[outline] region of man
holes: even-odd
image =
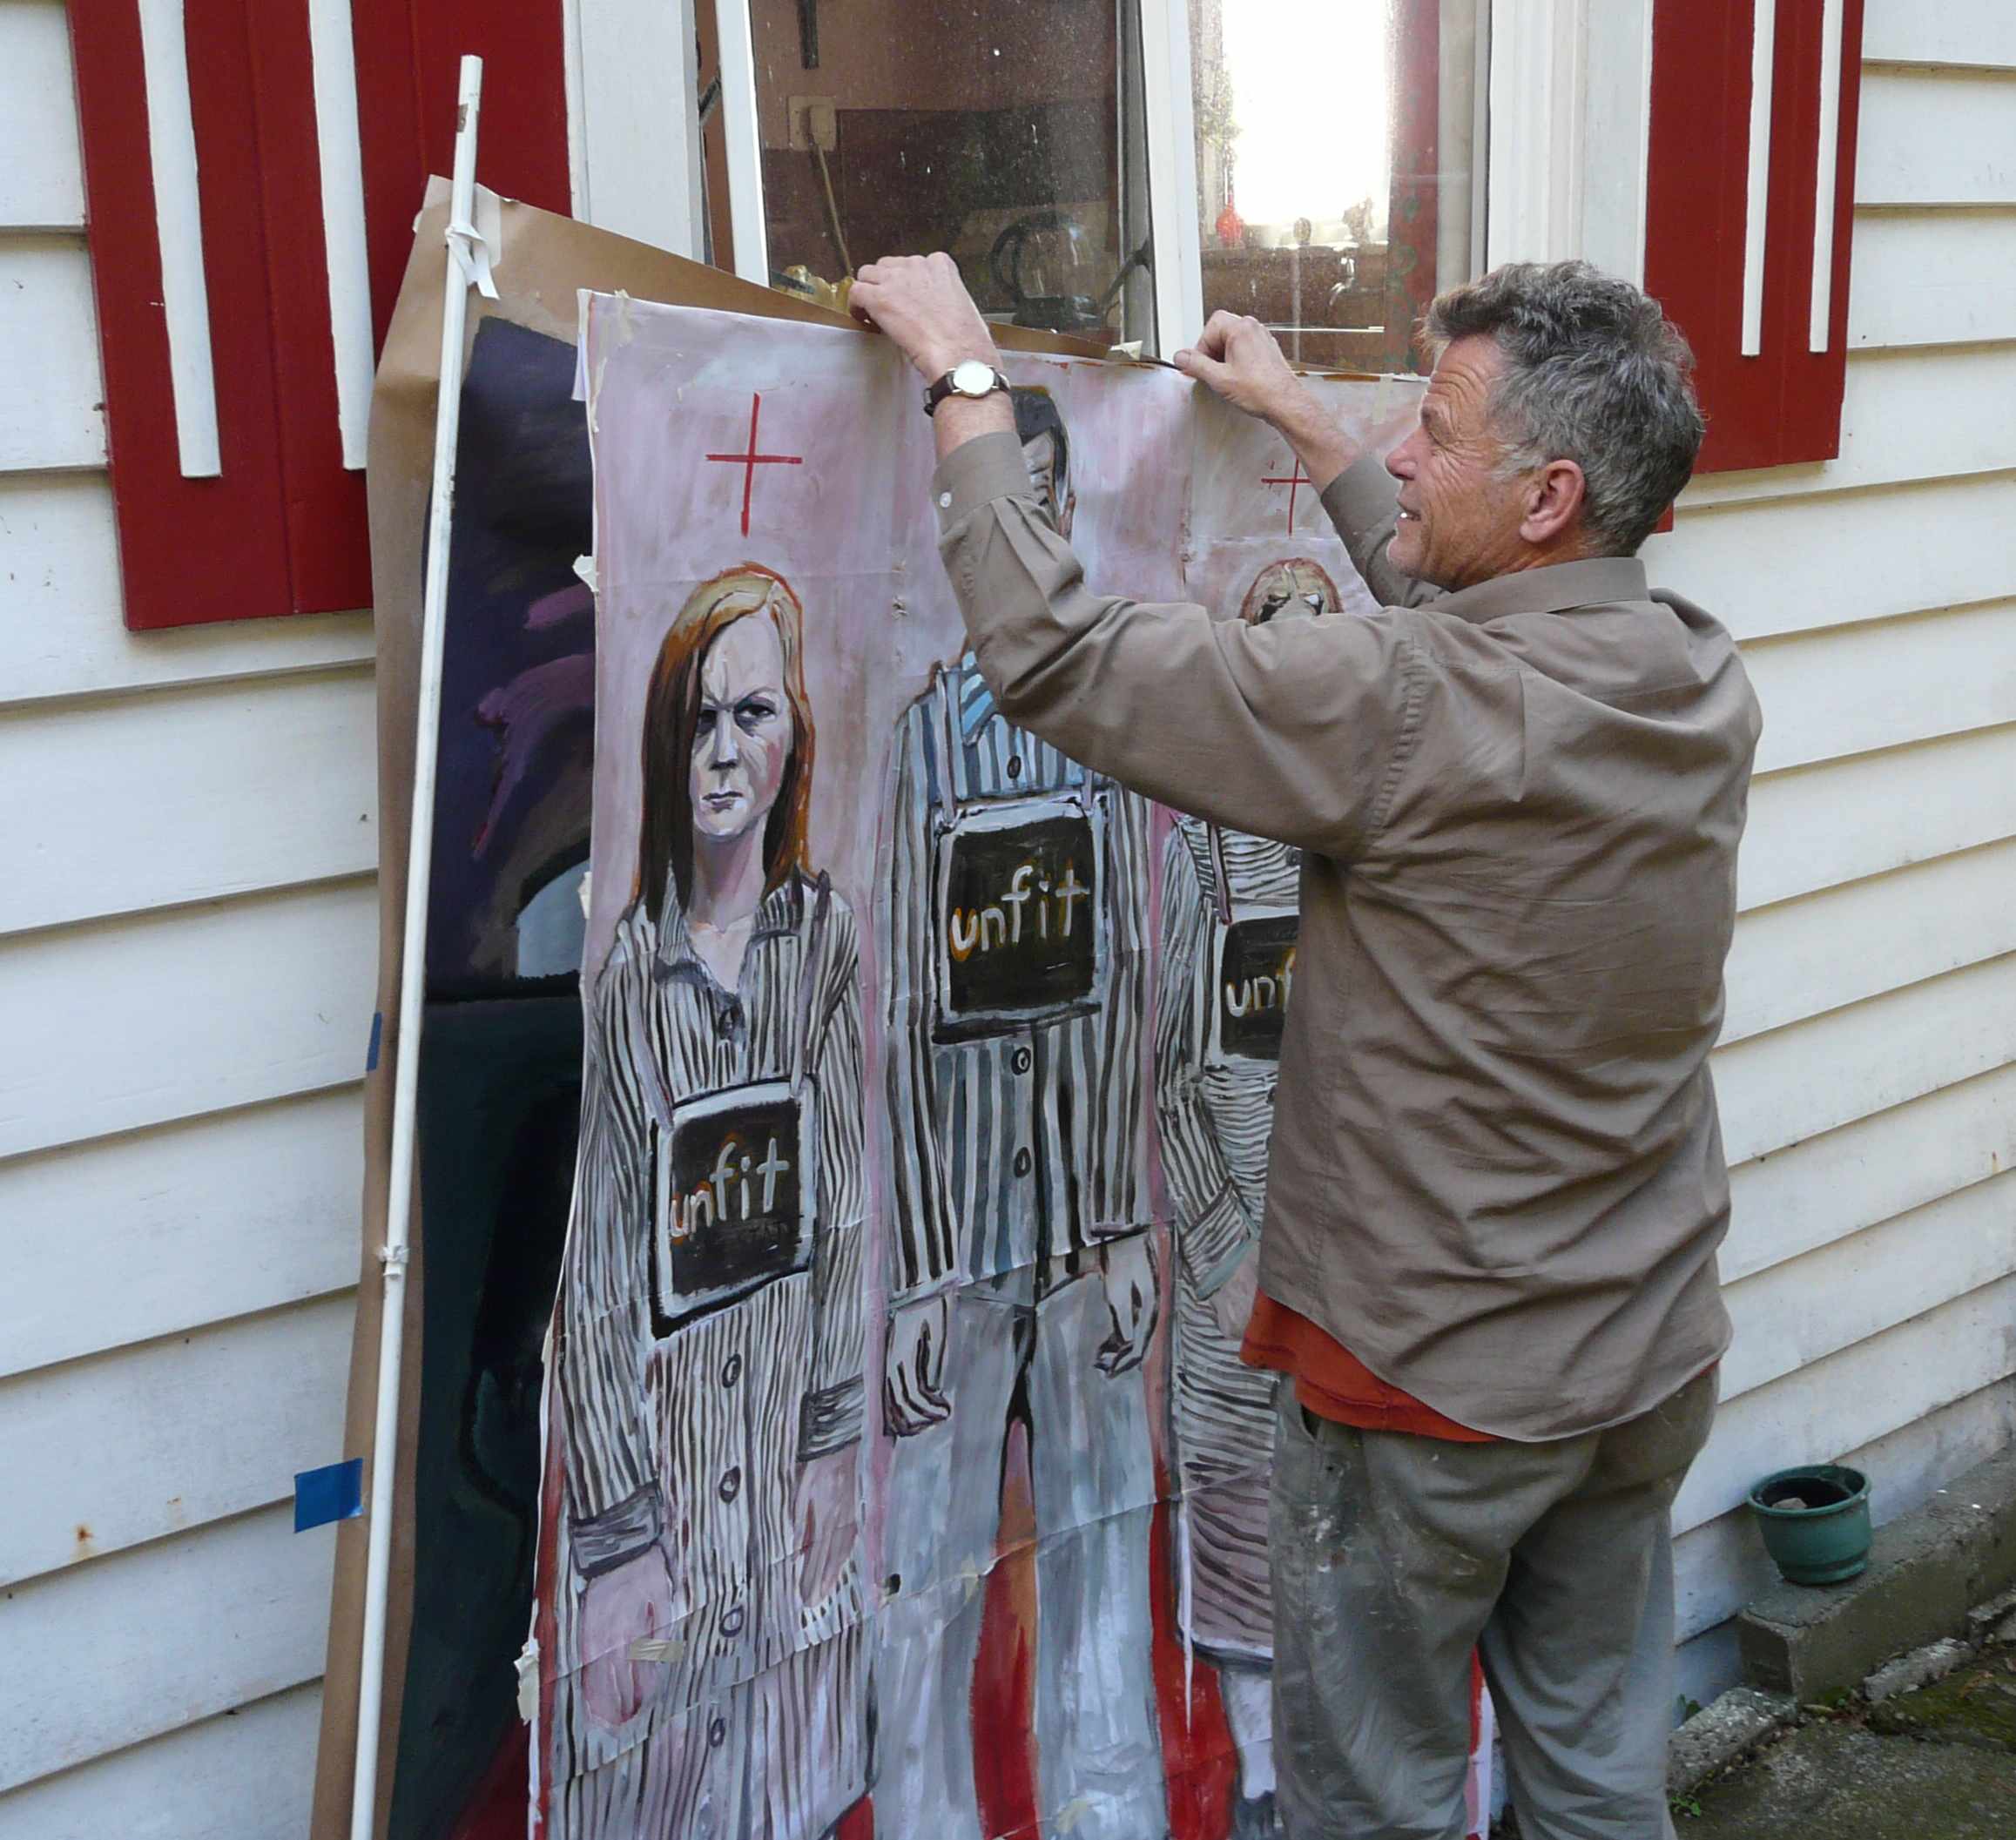
[[[1426,325],[1438,360],[1414,428],[1380,467],[1304,389],[1258,323],[1219,313],[1178,367],[1286,436],[1384,610],[1360,617],[1251,624],[1096,595],[1032,500],[1000,396],[950,394],[936,414],[942,546],[982,671],[1012,718],[1114,778],[1206,819],[1304,850],[1296,989],[1285,1026],[1249,1358],[1282,1367],[1271,1516],[1279,1805],[1291,1836],[1460,1835],[1468,1655],[1480,1648],[1502,1719],[1514,1794],[1529,1837],[1669,1836],[1662,1767],[1672,1695],[1669,1506],[1713,1417],[1715,1366],[1729,1335],[1714,1264],[1729,1199],[1707,1053],[1716,1036],[1757,708],[1727,632],[1686,601],[1650,592],[1635,552],[1689,475],[1702,432],[1683,343],[1642,293],[1580,264],[1511,266],[1436,300]],[[947,257],[865,268],[853,300],[932,380],[993,349]]]
[[[878,1621],[879,1820],[893,1834],[985,1840],[974,1765],[972,1695],[986,1599],[980,1587],[997,1549],[1004,1449],[1012,1423],[1025,1428],[1036,1522],[1035,1668],[1037,1776],[1042,1810],[1083,1840],[1130,1840],[1163,1830],[1163,1784],[1155,1718],[1147,1537],[1155,1492],[1149,1407],[1141,1368],[1156,1317],[1142,1133],[1149,810],[1146,804],[1015,724],[968,654],[941,670],[901,717],[887,816],[893,864],[888,927],[888,1108],[894,1177],[885,1400],[893,1450],[883,1567],[890,1596]],[[1019,388],[1011,401],[1021,487],[1062,541],[1072,526],[1069,435],[1052,396]]]

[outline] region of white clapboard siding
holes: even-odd
[[[2008,1332],[2016,1314],[2016,1275],[2011,1275],[1855,1344],[1784,1378],[1723,1403],[1709,1444],[1685,1481],[1675,1506],[1676,1527],[1691,1528],[1738,1506],[1751,1483],[1778,1466],[1833,1459],[1836,1452],[1871,1442],[2016,1371],[2016,1338]]]
[[[1855,220],[1848,336],[1851,346],[1946,345],[2016,338],[2016,204],[1957,210],[1858,208]]]
[[[1938,1088],[1924,1096],[1743,1163],[1730,1170],[1732,1222],[1719,1262],[1727,1284],[2016,1168],[2016,1063]]]
[[[1858,1447],[1768,1460],[1752,1483],[1773,1469],[1810,1460],[1842,1461],[1862,1470],[1871,1479],[1871,1518],[1879,1527],[1918,1509],[1966,1472],[2016,1441],[2016,1378],[2004,1378],[1954,1401],[1881,1438]],[[1747,1509],[1739,1508],[1681,1533],[1675,1550],[1679,1632],[1688,1643],[1723,1624],[1777,1581]],[[1713,1691],[1736,1683],[1733,1671]],[[1713,1697],[1687,1688],[1697,1700]]]
[[[2016,397],[2016,344],[1954,348],[1934,347],[1851,352],[1847,364],[1839,457],[1831,461],[1792,467],[1699,475],[1680,501],[1682,510],[1712,503],[1788,496],[2016,468],[2016,421],[2007,407]]]
[[[88,257],[80,235],[0,233],[0,352],[7,355],[0,368],[0,470],[101,465],[106,454],[94,294]]]
[[[376,900],[371,881],[359,881],[177,911],[165,916],[94,924],[0,941],[0,1008],[16,1041],[35,1043],[35,1053],[0,1061],[0,1156],[351,1082],[361,1075],[374,1006]]]
[[[69,26],[62,0],[8,0],[0,6],[0,71],[8,71],[5,152],[0,158],[0,227],[76,228],[84,221],[81,157],[73,105]]]
[[[2016,1171],[2008,1171],[1728,1286],[1727,1299],[1736,1336],[1723,1365],[1723,1395],[1729,1401],[1905,1319],[1922,1314],[2016,1270]]]
[[[1740,640],[1751,640],[1986,601],[2016,592],[2016,557],[2010,547],[1981,542],[1983,533],[2016,522],[2016,475],[2002,474],[1758,504],[1747,502],[1681,509],[1674,532],[1652,537],[1644,551],[1652,582],[1676,589],[1715,615]]]
[[[97,1356],[85,1361],[0,1380],[0,1446],[8,1452],[10,1510],[0,1520],[0,1587],[291,1499],[294,1473],[340,1459],[354,1298],[341,1294]]]
[[[320,1686],[300,1685],[0,1796],[0,1831],[17,1840],[293,1840],[307,1831],[320,1707]]]
[[[7,1283],[0,1288],[0,1375],[17,1372],[327,1294],[354,1284],[358,1267],[358,1214],[363,1173],[361,1089],[353,1086],[229,1111],[160,1128],[0,1162],[0,1220],[6,1223]]]
[[[1728,1043],[2016,950],[2016,837],[1755,912],[1740,920],[1726,969],[1727,1010],[1723,1041]]]
[[[43,796],[0,802],[0,858],[17,872],[0,881],[0,933],[367,872],[376,866],[374,690],[368,669],[352,666],[340,671],[172,691],[109,707],[97,700],[0,711],[0,785],[43,789]],[[273,772],[285,765],[287,792],[277,794]]]
[[[320,1677],[326,1646],[334,1529],[327,1527],[295,1534],[291,1507],[276,1506],[13,1587],[0,1600],[0,1790],[175,1729]],[[246,1770],[266,1767],[249,1756],[239,1760]]]
[[[1918,73],[1880,70],[1865,72],[1861,89],[1855,197],[1859,205],[2016,204],[2016,73]],[[1928,135],[1925,125],[1936,119],[1940,131]]]
[[[178,683],[245,678],[370,660],[374,654],[369,616],[350,613],[223,623],[152,633],[129,633],[124,626],[111,487],[104,473],[0,476],[0,707],[34,699],[82,696]]]
[[[1865,0],[1864,58],[1903,64],[2016,68],[2016,9],[2001,0]]]
[[[1750,1037],[1715,1054],[1713,1064],[1727,1156],[1733,1164],[1777,1150],[2016,1061],[2016,954],[1949,974],[1813,1018],[1798,1027]]]
[[[1739,866],[1739,899],[1743,909],[1756,908],[2016,834],[2016,724],[1757,776],[1753,780]]]
[[[1881,622],[1868,626],[1749,646],[1743,659],[1763,708],[1765,728],[1757,750],[1757,770],[1767,772],[2016,722],[2016,600]]]

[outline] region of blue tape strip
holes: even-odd
[[[361,1486],[362,1458],[354,1459],[295,1474],[294,1530],[298,1533],[335,1521],[361,1517],[362,1511]]]
[[[372,1021],[368,1041],[366,1071],[367,1075],[375,1071],[380,1061],[382,1035],[382,1012],[374,1012]]]

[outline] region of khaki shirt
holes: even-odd
[[[1305,850],[1296,990],[1286,1024],[1259,1257],[1264,1291],[1325,1329],[1379,1377],[1465,1425],[1518,1440],[1563,1438],[1630,1418],[1658,1404],[1719,1358],[1730,1335],[1715,1262],[1729,1216],[1729,1189],[1707,1055],[1717,1035],[1758,707],[1728,632],[1689,602],[1649,590],[1637,559],[1591,559],[1513,574],[1444,596],[1397,575],[1385,558],[1394,526],[1394,482],[1365,459],[1327,487],[1322,500],[1382,611],[1250,626],[1223,610],[1139,603],[1089,590],[1076,558],[1035,505],[1015,437],[999,433],[965,443],[941,465],[934,485],[943,555],[983,672],[1008,716],[1081,761],[1182,811]]]

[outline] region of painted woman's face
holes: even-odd
[[[784,692],[784,658],[779,634],[766,613],[740,617],[712,640],[701,666],[701,701],[690,768],[690,785],[696,838],[725,843],[763,825],[775,803],[795,740],[793,714]]]

